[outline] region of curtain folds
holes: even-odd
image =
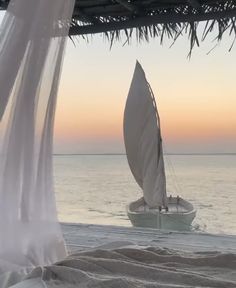
[[[18,268],[49,264],[62,258],[66,255],[63,238],[57,218],[53,182],[52,153],[54,119],[58,87],[64,52],[75,0],[11,0],[7,11],[0,27],[0,117],[1,121],[0,134],[1,146],[0,157],[0,272],[18,269]]]

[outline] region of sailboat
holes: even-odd
[[[137,61],[125,107],[123,129],[124,127],[124,137],[127,159],[132,173],[137,183],[141,188],[143,192],[143,197],[131,203],[127,206],[127,214],[133,226],[182,231],[190,230],[192,222],[196,215],[196,211],[191,203],[179,196],[166,195],[166,181],[162,142],[160,120],[155,99],[152,91],[141,65]]]

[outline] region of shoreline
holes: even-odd
[[[67,247],[70,253],[77,251],[82,251],[88,249],[93,249],[97,247],[107,245],[111,243],[119,243],[123,242],[146,247],[151,246],[163,248],[167,248],[179,250],[183,250],[195,252],[200,252],[217,251],[227,253],[232,253],[236,254],[236,235],[213,234],[198,232],[189,232],[167,231],[147,228],[127,227],[108,225],[82,224],[75,223],[61,223],[63,233]]]

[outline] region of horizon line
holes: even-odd
[[[77,156],[75,155],[82,156],[119,156],[124,156],[127,154],[125,153],[53,153],[53,156]],[[166,153],[162,153],[165,155],[202,155],[236,155],[236,152],[215,152],[211,153],[205,152],[200,152],[182,153],[173,152],[170,152]]]

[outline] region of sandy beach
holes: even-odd
[[[227,235],[187,232],[176,232],[160,230],[116,226],[85,224],[62,223],[62,228],[67,247],[70,254],[76,251],[81,251],[93,249],[100,246],[111,247],[108,243],[116,243],[116,245],[126,245],[126,243],[145,247],[150,246],[162,248],[176,249],[195,252],[202,251],[208,252],[217,251],[224,253],[231,253],[236,254],[236,235]]]
[[[71,287],[128,287],[161,287],[165,288],[180,287],[186,288],[195,287],[236,287],[236,236],[224,235],[217,235],[198,233],[181,233],[155,230],[112,226],[77,224],[63,223],[62,228],[70,255],[62,261],[46,267],[38,267],[21,282],[12,287],[19,288]]]

